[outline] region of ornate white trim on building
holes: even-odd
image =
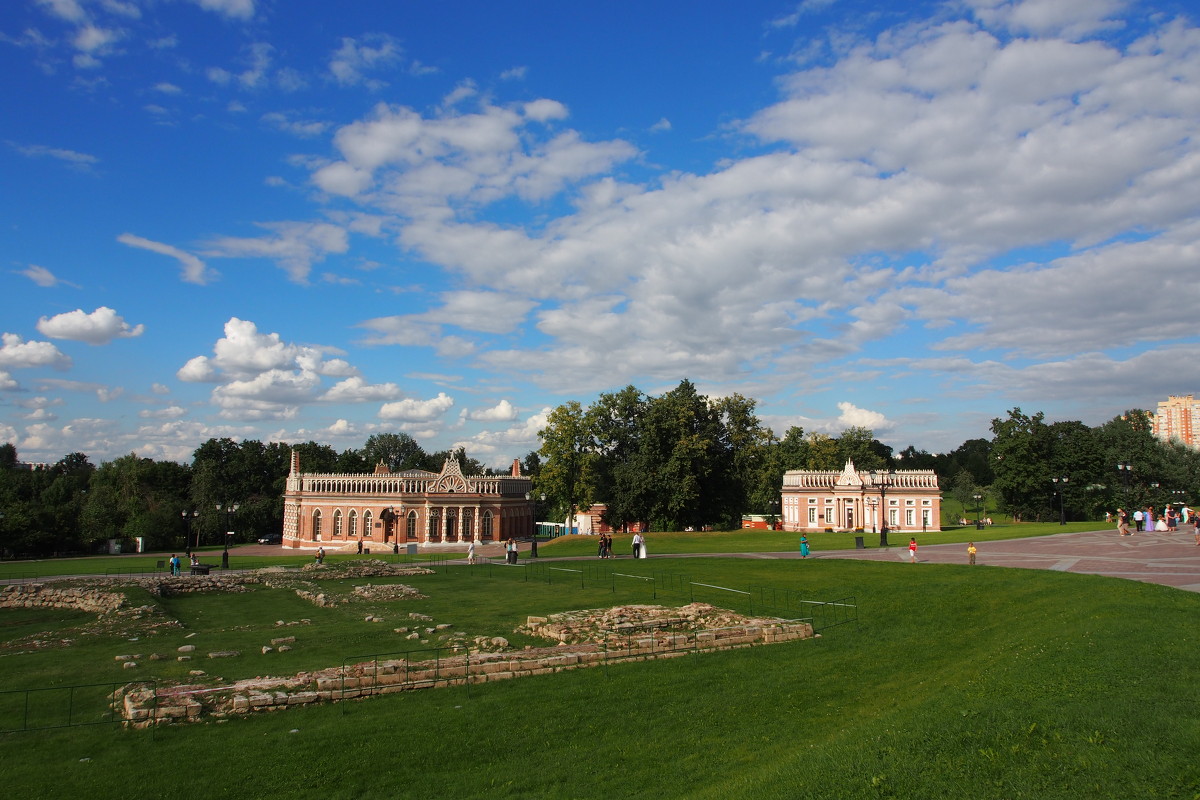
[[[939,531],[941,494],[936,473],[931,470],[901,470],[885,474],[857,471],[849,459],[841,472],[827,471],[790,470],[784,473],[781,499],[784,530],[792,531],[878,531],[886,519],[889,531]]]
[[[534,502],[526,497],[532,490],[531,478],[521,475],[519,462],[514,460],[510,476],[464,476],[458,461],[448,457],[440,474],[418,469],[392,473],[381,463],[372,474],[322,474],[301,472],[299,454],[293,450],[284,496],[283,546],[291,547],[343,549],[374,546],[394,550],[406,542],[423,544],[496,541],[534,535]]]

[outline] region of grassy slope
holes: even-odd
[[[103,727],[0,737],[7,786],[16,796],[47,797],[76,793],[102,797],[193,795],[197,797],[807,797],[1195,797],[1200,791],[1200,724],[1193,670],[1200,596],[1167,588],[1082,575],[962,566],[690,559],[652,564],[726,586],[792,586],[821,599],[856,593],[861,622],[831,630],[819,641],[545,676],[487,686],[426,692],[206,725],[130,733]],[[639,599],[571,587],[525,584],[503,574],[493,580],[449,576],[411,581],[431,596],[417,605],[436,620],[456,622],[473,634],[501,632],[526,614]],[[228,597],[227,621],[203,622],[221,607],[177,606],[188,624],[217,639],[273,615],[253,612],[258,594]],[[347,615],[322,617],[310,605],[304,612],[344,646],[370,646],[388,637]]]

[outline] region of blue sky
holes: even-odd
[[[1147,4],[1114,0],[982,0],[894,5],[868,2],[648,3],[317,2],[306,0],[14,0],[0,8],[0,257],[0,440],[14,442],[22,459],[47,462],[80,450],[99,463],[128,453],[184,461],[210,436],[359,446],[374,432],[407,431],[429,451],[462,445],[481,462],[501,466],[533,449],[549,408],[630,385],[656,395],[687,378],[712,397],[737,392],[756,399],[765,424],[836,434],[851,424],[870,427],[888,444],[943,451],[980,436],[1011,406],[1095,424],[1197,386],[1200,231],[1200,29],[1192,3]]]

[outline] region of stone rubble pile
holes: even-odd
[[[519,626],[515,632],[568,644],[610,642],[614,639],[649,633],[671,634],[749,625],[760,626],[777,624],[779,620],[751,618],[704,603],[694,603],[675,608],[652,605],[626,605],[605,609],[590,609],[565,612],[545,617],[529,617],[525,625]]]
[[[601,665],[615,661],[637,661],[677,657],[700,651],[720,650],[812,638],[814,633],[810,623],[763,619],[751,619],[700,604],[673,609],[651,606],[630,606],[571,613],[570,618],[578,627],[578,620],[588,619],[616,625],[653,625],[666,621],[688,629],[645,628],[622,636],[621,648],[588,640],[572,644],[559,640],[558,646],[506,652],[509,642],[501,637],[476,637],[470,650],[423,660],[394,659],[370,661],[282,678],[270,677],[240,681],[229,687],[161,687],[156,694],[137,683],[114,695],[113,708],[122,712],[127,723],[138,727],[184,720],[193,721],[351,699],[378,694],[510,679]],[[538,629],[563,623],[533,616],[525,628]],[[742,622],[713,629],[703,628],[704,619]]]
[[[433,571],[425,567],[402,564],[392,564],[379,559],[364,559],[325,564],[309,563],[300,568],[306,572],[319,572],[322,579],[405,576],[433,574]]]
[[[106,614],[122,608],[128,601],[124,594],[79,587],[52,586],[47,584],[33,583],[31,584],[10,584],[0,589],[0,607],[9,608],[49,608],[70,609],[102,614]]]

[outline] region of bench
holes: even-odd
[[[197,564],[195,565],[191,565],[190,570],[190,574],[194,576],[200,575],[201,576],[208,576],[212,565],[202,564]]]

